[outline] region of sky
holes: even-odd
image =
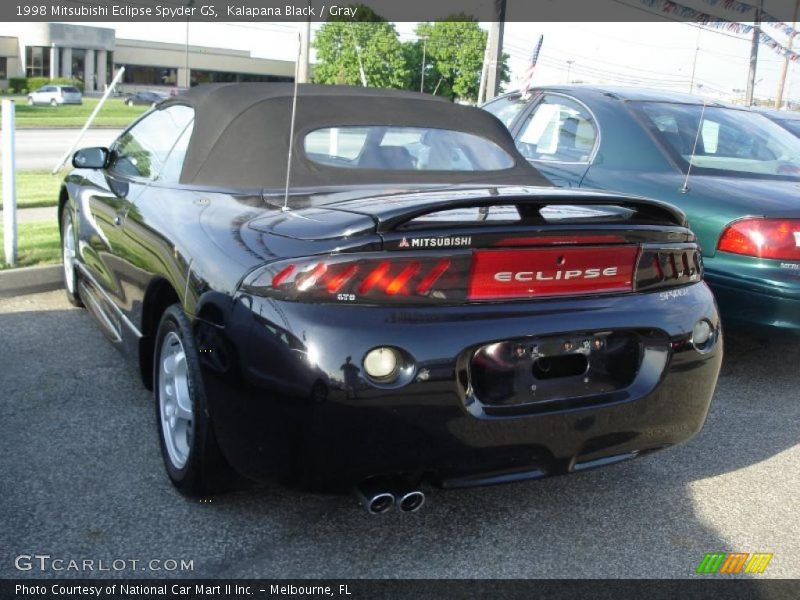
[[[512,81],[508,89],[515,89],[527,67],[530,56],[540,34],[545,37],[534,76],[534,84],[547,85],[575,81],[637,85],[690,92],[711,98],[731,99],[743,97],[747,82],[750,48],[750,37],[686,23],[667,21],[626,23],[506,23],[503,48],[510,56]],[[252,56],[294,61],[300,23],[261,23],[191,23],[188,40],[193,44],[251,51]],[[186,27],[184,23],[91,23],[116,29],[118,37],[177,43],[186,43]],[[775,97],[783,58],[762,44],[759,51],[755,93],[756,98]],[[788,98],[800,103],[800,64],[790,63],[787,85]],[[403,41],[414,39],[415,23],[395,23],[396,28]],[[767,33],[786,44],[785,36],[769,27]],[[692,69],[696,72],[692,86]]]

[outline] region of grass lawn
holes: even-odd
[[[72,105],[56,106],[42,105],[28,106],[25,96],[15,96],[16,128],[83,127],[88,117],[99,101],[97,98],[88,98],[84,97],[82,105]],[[148,106],[126,106],[121,98],[109,98],[101,109],[92,123],[92,127],[124,127],[149,108]]]
[[[59,189],[62,179],[57,176],[52,176],[48,170],[21,170],[16,173],[17,208],[26,208],[48,206],[53,206],[57,204]],[[1,191],[0,192],[0,209],[3,204]],[[0,191],[2,188],[2,174],[0,174]]]
[[[61,258],[60,239],[59,228],[57,223],[44,222],[18,223],[18,236],[17,267],[24,267],[42,264],[51,264],[60,262]],[[3,234],[2,227],[0,227],[0,270],[9,268],[5,261],[3,249]]]

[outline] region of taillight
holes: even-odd
[[[342,255],[323,257],[311,257],[278,262],[268,265],[249,277],[243,284],[243,289],[257,294],[275,296],[291,300],[320,301],[358,301],[368,303],[405,303],[439,301],[462,301],[466,299],[467,284],[470,272],[471,256],[470,252],[461,252],[446,257],[405,254],[401,256],[375,255]]]
[[[726,227],[719,241],[718,250],[731,253],[761,258],[787,260],[800,260],[800,219],[779,219],[749,218],[733,222]]]
[[[353,254],[299,258],[271,263],[249,275],[242,284],[243,292],[305,302],[350,302],[370,304],[420,304],[527,299],[647,291],[651,288],[683,285],[698,282],[701,276],[696,245],[686,244],[672,255],[636,245],[456,250],[445,255],[420,252]]]

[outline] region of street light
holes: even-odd
[[[566,83],[568,84],[571,82],[570,79],[571,67],[572,65],[575,61],[571,59],[566,61],[567,65],[567,79]]]

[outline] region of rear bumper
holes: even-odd
[[[725,327],[763,333],[783,335],[800,335],[800,265],[772,260],[762,260],[719,253],[715,258],[706,260],[705,278],[716,297]]]
[[[755,333],[800,336],[800,299],[789,298],[718,282],[710,284],[719,304],[726,327]]]
[[[682,288],[680,296],[658,293],[587,299],[411,309],[299,304],[242,296],[233,301],[211,297],[200,300],[195,323],[205,384],[215,431],[227,461],[244,475],[258,479],[277,477],[317,489],[346,489],[367,478],[400,474],[452,487],[484,484],[571,472],[627,458],[682,442],[703,428],[722,358],[721,341],[701,355],[686,341],[699,318],[719,325],[713,296],[703,283]],[[650,384],[576,408],[541,411],[520,406],[506,414],[477,409],[462,362],[474,346],[504,340],[579,332],[648,329],[664,338],[664,360]],[[363,354],[380,344],[403,348],[414,360],[416,370],[405,385],[381,386],[369,382],[363,372]]]

